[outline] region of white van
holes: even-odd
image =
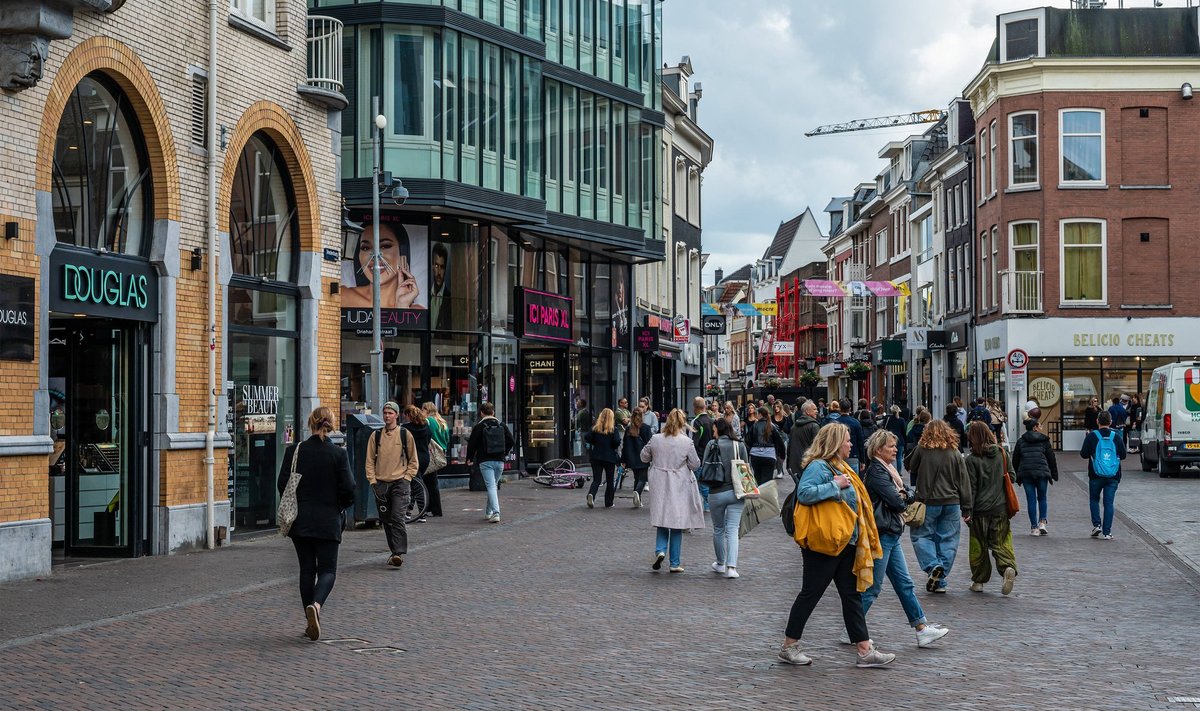
[[[1155,369],[1151,375],[1147,399],[1140,454],[1140,461],[1143,471],[1157,470],[1161,477],[1178,474],[1182,466],[1200,462],[1200,362],[1168,364]]]

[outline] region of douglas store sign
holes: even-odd
[[[51,256],[50,310],[63,313],[80,313],[95,316],[144,321],[156,321],[158,317],[158,295],[157,274],[154,268],[145,260],[117,255],[88,253],[56,247]]]
[[[516,305],[515,330],[518,337],[566,343],[572,342],[572,299],[554,294],[518,287],[515,291],[514,301]]]
[[[34,282],[33,278],[5,275],[0,275],[0,360],[34,361],[35,319],[34,309],[35,305]]]

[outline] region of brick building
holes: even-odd
[[[128,3],[104,0],[10,0],[0,18],[5,139],[0,144],[0,219],[5,237],[0,243],[0,376],[9,386],[9,415],[0,427],[0,580],[50,573],[54,557],[84,555],[111,557],[162,554],[205,543],[215,527],[272,525],[276,506],[274,480],[283,446],[303,435],[304,416],[313,405],[337,400],[337,264],[323,260],[323,248],[338,248],[341,218],[336,166],[337,110],[344,104],[336,72],[310,60],[310,47],[340,57],[340,23],[323,24],[324,37],[311,46],[304,0],[234,1],[211,18],[204,3]],[[213,426],[213,502],[208,505],[210,412]],[[214,28],[218,62],[209,64],[210,27]],[[210,405],[210,381],[221,397]]]

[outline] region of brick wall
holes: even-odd
[[[48,455],[36,455],[34,456],[0,457],[0,523],[49,517],[50,506],[48,468]]]

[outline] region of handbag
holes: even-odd
[[[906,506],[900,517],[903,523],[911,527],[916,528],[923,525],[926,517],[926,504],[921,501],[913,501]]]
[[[731,475],[734,493],[737,499],[756,499],[760,497],[761,493],[756,481],[752,468],[745,460],[739,458],[731,460]]]
[[[445,449],[435,440],[431,440],[429,446],[429,462],[426,469],[425,474],[432,474],[444,468],[447,464],[447,459]]]
[[[1009,519],[1013,518],[1020,510],[1019,500],[1016,493],[1009,470],[1009,462],[1007,453],[1001,448],[1004,471],[1003,473],[1006,504],[1006,514]]]
[[[707,446],[704,453],[704,459],[697,478],[698,482],[708,485],[724,485],[728,480],[728,476],[721,459],[719,445],[716,440],[712,440]]]
[[[278,506],[277,519],[281,536],[287,537],[291,527],[298,516],[297,488],[302,476],[297,470],[298,453],[300,448],[300,443],[298,442],[293,452],[289,477]]]
[[[857,522],[857,515],[844,500],[839,497],[810,505],[801,504],[796,506],[794,512],[794,540],[802,548],[818,553],[831,556],[839,555],[848,544]]]

